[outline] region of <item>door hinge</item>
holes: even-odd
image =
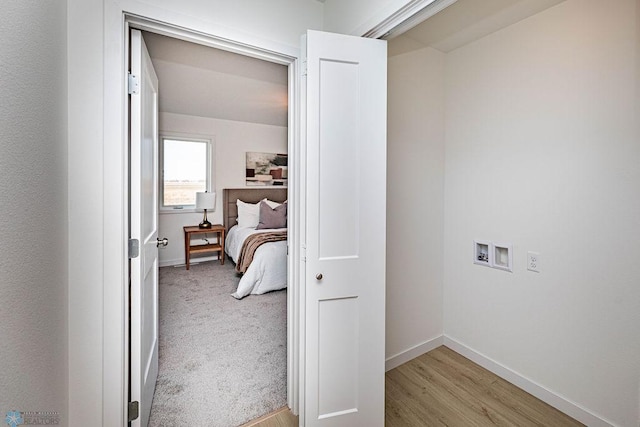
[[[129,259],[133,259],[138,257],[139,255],[139,240],[137,239],[129,239],[128,243],[129,255]]]
[[[304,262],[306,262],[307,258],[306,249],[306,244],[302,244],[301,247],[301,260]]]
[[[302,63],[302,76],[307,76],[308,69],[307,66],[307,62],[305,59]]]
[[[128,76],[128,94],[138,94],[139,92],[139,83],[137,75],[131,74],[129,71]]]
[[[139,416],[139,403],[138,401],[128,402],[128,422],[130,422],[136,420]]]

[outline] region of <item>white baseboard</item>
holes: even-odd
[[[159,267],[176,266],[185,266],[185,258],[179,258],[179,259],[175,259],[159,261]],[[216,254],[212,256],[192,258],[189,265],[194,265],[201,262],[210,261],[220,260]]]
[[[615,427],[616,425],[601,418],[575,403],[553,392],[482,354],[447,336],[443,336],[444,345],[457,353],[462,355],[495,374],[566,414],[586,425],[590,427]]]
[[[438,347],[443,345],[443,335],[437,337],[417,345],[386,359],[385,367],[386,371],[393,369],[413,359]]]

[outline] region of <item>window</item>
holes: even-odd
[[[161,136],[162,167],[161,192],[162,200],[161,209],[172,210],[195,207],[196,192],[211,191],[212,161],[212,145],[210,140],[178,137]]]

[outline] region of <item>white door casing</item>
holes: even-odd
[[[307,427],[324,426],[384,426],[385,320],[386,128],[386,42],[382,41],[313,31],[308,31],[306,37],[306,81],[303,75],[303,89],[305,93],[304,135],[306,143],[306,260],[304,312],[305,348],[303,422]]]
[[[131,30],[131,72],[138,80],[138,91],[130,96],[130,120],[131,126],[130,149],[130,238],[139,240],[139,256],[131,259],[130,370],[131,393],[130,400],[139,402],[139,417],[131,423],[132,427],[147,427],[158,371],[158,188],[158,81],[140,30]]]

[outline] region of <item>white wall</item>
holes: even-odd
[[[444,334],[618,426],[637,426],[639,413],[640,313],[640,142],[638,107],[640,78],[638,1],[620,0],[614,4],[593,0],[570,0],[446,55],[446,108]],[[514,273],[472,265],[472,242],[475,237],[514,244]],[[526,251],[541,252],[541,274],[526,271]]]
[[[2,245],[0,260],[0,382],[0,413],[3,420],[7,411],[57,411],[61,417],[61,426],[67,423],[67,307],[67,243],[66,46],[66,1],[14,1],[3,2],[0,17],[0,167],[0,241]]]
[[[324,7],[324,25],[323,29],[326,31],[359,36],[365,33],[373,28],[390,16],[411,2],[410,0],[352,0],[348,1],[340,0],[325,0]]]
[[[103,36],[102,0],[68,0],[68,126],[69,150],[68,159],[69,175],[68,190],[69,242],[69,366],[74,368],[69,370],[69,426],[99,425],[102,417],[102,342],[104,226],[103,205],[103,137],[102,133],[103,103]]]
[[[118,109],[123,101],[123,67],[120,61],[125,57],[121,44],[122,22],[121,9],[184,28],[189,28],[289,55],[298,55],[300,29],[322,27],[322,17],[315,0],[282,2],[279,8],[263,9],[258,2],[206,2],[199,0],[166,0],[161,3],[130,0],[68,0],[68,32],[69,198],[69,258],[69,365],[73,367],[69,372],[69,402],[70,426],[102,425],[104,419],[110,426],[119,421],[119,407],[124,400],[125,391],[120,382],[125,370],[123,351],[116,345],[103,346],[103,342],[116,343],[126,325],[122,324],[123,313],[117,306],[126,298],[124,249],[126,229],[122,222],[126,184],[122,180],[126,169]]]
[[[405,361],[400,355],[404,353],[416,357],[410,350],[418,346],[423,351],[430,350],[424,344],[443,334],[442,300],[443,293],[444,160],[444,54],[431,48],[427,48],[388,59],[388,116],[387,245],[386,355],[388,359],[398,357],[400,362]]]
[[[227,29],[234,32],[242,32],[246,38],[257,38],[299,48],[301,34],[305,33],[307,29],[322,30],[323,4],[315,0],[272,0],[268,1],[258,0],[229,1],[225,0],[190,0],[186,1],[166,0],[140,0],[144,3],[212,23],[222,31]]]
[[[245,188],[245,155],[247,151],[282,153],[287,153],[287,128],[285,127],[199,117],[167,113],[161,113],[159,121],[160,131],[184,134],[194,134],[213,139],[215,146],[215,174],[213,180],[217,197],[216,210],[207,214],[209,222],[223,224],[223,215],[222,190],[226,188]],[[169,238],[170,244],[160,252],[160,266],[181,264],[185,263],[184,252],[184,239],[183,226],[200,224],[203,216],[202,212],[195,213],[161,213],[159,223],[159,236]],[[215,259],[214,255],[205,259]]]

